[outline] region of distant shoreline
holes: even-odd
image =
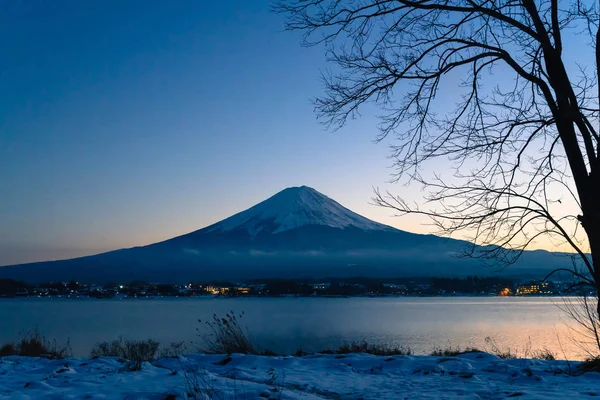
[[[565,294],[543,294],[521,295],[510,295],[506,296],[491,294],[465,294],[443,295],[398,295],[391,294],[387,295],[349,295],[345,296],[327,295],[312,296],[292,295],[276,295],[272,296],[256,295],[232,296],[222,295],[177,296],[118,296],[102,298],[87,296],[71,296],[67,295],[47,296],[0,296],[0,301],[4,300],[27,299],[57,299],[80,300],[96,300],[100,301],[113,300],[147,300],[166,299],[181,300],[204,299],[306,299],[338,299],[361,298],[372,298],[376,299],[387,298],[548,298],[579,297],[574,294],[569,295]]]

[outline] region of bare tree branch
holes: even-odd
[[[578,263],[566,267],[579,282],[592,283],[600,298],[600,86],[600,21],[597,2],[582,0],[310,0],[278,0],[274,9],[286,15],[286,29],[303,31],[305,45],[325,44],[329,61],[337,68],[323,77],[326,92],[314,102],[317,117],[327,126],[339,130],[367,104],[375,104],[382,112],[376,141],[390,141],[395,181],[421,184],[429,191],[425,198],[428,209],[410,205],[397,195],[375,193],[374,203],[401,213],[429,216],[442,235],[462,234],[473,242],[471,256],[513,264],[536,240],[562,240],[578,258]],[[568,74],[573,69],[563,52],[565,37],[573,31],[586,36],[596,65],[578,66],[581,76],[576,78]],[[426,165],[435,166],[438,160],[451,161],[453,169],[442,176],[427,172]],[[568,201],[572,211],[564,212],[562,200]],[[451,97],[454,107],[447,105]]]

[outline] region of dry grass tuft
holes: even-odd
[[[219,317],[215,314],[213,314],[212,320],[206,321],[197,320],[208,328],[208,333],[203,333],[198,328],[198,334],[204,342],[200,349],[204,352],[211,354],[231,354],[235,353],[250,354],[261,354],[252,341],[246,328],[242,326],[240,321],[244,314],[242,313],[237,316],[232,310],[223,317]]]

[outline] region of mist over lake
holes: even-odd
[[[557,305],[562,303],[562,298],[468,297],[430,297],[426,298],[404,297],[378,298],[177,298],[109,300],[43,298],[7,299],[0,300],[0,343],[15,341],[21,332],[37,327],[50,339],[56,338],[61,343],[69,340],[74,356],[88,356],[94,343],[115,339],[121,336],[126,339],[155,339],[164,344],[181,341],[189,342],[189,350],[197,350],[194,344],[201,344],[196,328],[203,328],[198,319],[207,320],[215,313],[220,316],[232,310],[238,313],[245,312],[241,320],[259,346],[283,353],[294,353],[299,348],[310,352],[338,346],[345,341],[361,341],[410,347],[415,354],[429,354],[436,347],[474,347],[491,351],[484,338],[491,337],[499,348],[521,351],[546,348],[555,353],[557,358],[582,359],[585,355],[570,339],[572,333],[563,321],[567,319]]]

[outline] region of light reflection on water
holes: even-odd
[[[490,345],[485,343],[485,337],[491,337],[500,349],[510,349],[522,353],[527,349],[541,349],[545,347],[554,352],[558,358],[580,359],[586,356],[572,341],[573,332],[564,324],[569,319],[555,304],[562,304],[562,298],[443,297],[427,298],[391,298],[179,298],[116,300],[42,299],[0,299],[0,343],[16,340],[20,332],[38,326],[48,338],[56,338],[61,342],[68,338],[75,356],[86,356],[95,342],[123,337],[127,339],[155,339],[165,343],[173,341],[198,342],[196,328],[201,327],[197,319],[207,320],[215,313],[222,315],[231,310],[245,313],[243,321],[258,344],[276,351],[293,353],[300,347],[307,351],[314,351],[339,345],[345,341],[366,340],[370,342],[407,346],[416,354],[429,354],[436,347],[473,347],[490,350]]]

